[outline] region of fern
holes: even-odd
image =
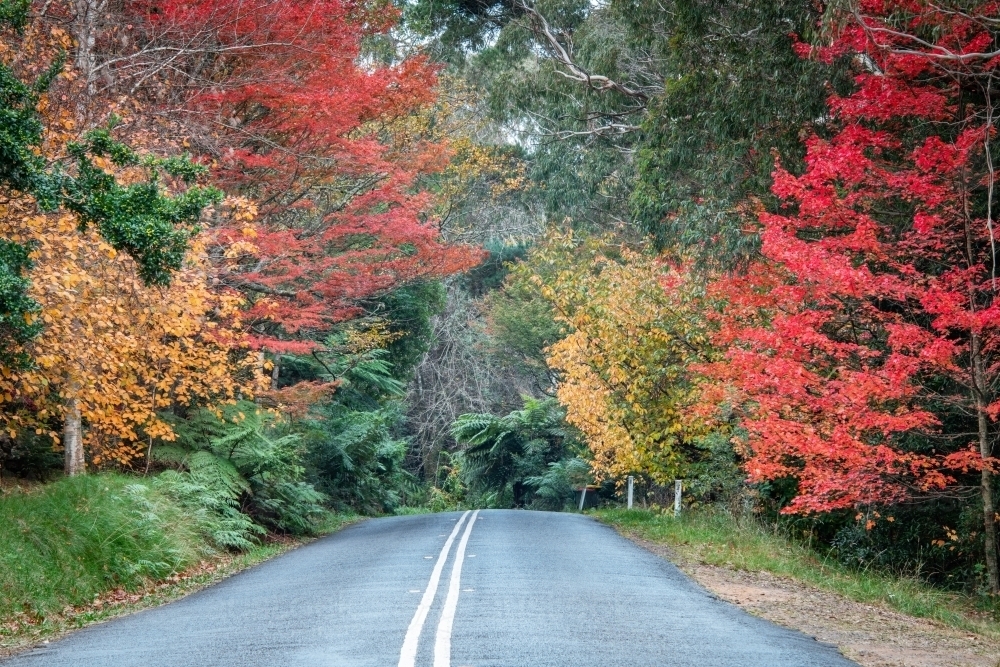
[[[576,493],[576,489],[591,482],[590,467],[589,462],[577,457],[550,463],[543,474],[529,477],[524,480],[525,484],[534,488],[535,497],[531,504],[532,509],[551,510],[563,510],[572,505]]]
[[[311,478],[329,497],[333,505],[339,509],[352,509],[370,513],[391,512],[406,502],[407,498],[423,495],[418,480],[403,467],[408,445],[407,440],[394,437],[394,430],[400,421],[401,409],[397,403],[390,403],[373,410],[356,410],[339,403],[331,403],[318,412],[317,418],[309,423],[309,430],[305,434]]]
[[[562,509],[563,502],[555,500],[565,494],[566,484],[557,485],[556,481],[563,468],[550,468],[552,464],[560,463],[582,449],[571,429],[566,426],[563,412],[554,399],[536,399],[524,397],[523,408],[502,416],[477,413],[463,414],[452,424],[451,434],[462,447],[462,479],[478,497],[480,505],[517,506],[541,504],[553,509]]]
[[[322,513],[323,495],[304,481],[303,453],[299,434],[280,432],[282,425],[273,414],[248,401],[222,408],[221,414],[208,410],[199,411],[186,420],[175,420],[176,442],[153,449],[157,460],[174,465],[178,478],[170,478],[180,494],[203,503],[221,523],[216,541],[230,547],[245,548],[252,536],[263,534],[265,527],[282,532],[301,534],[310,532],[314,526],[314,519]]]

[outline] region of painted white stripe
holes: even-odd
[[[448,592],[439,623],[435,644],[434,661],[434,667],[450,667],[452,630],[460,592],[460,582],[465,553],[470,534],[477,517],[479,510],[475,511],[464,532],[455,556]]]
[[[398,667],[414,667],[417,653],[419,639],[422,629],[438,588],[441,574],[454,540],[470,511],[466,511],[457,523],[444,545],[436,562],[426,589],[408,628],[402,647]]]

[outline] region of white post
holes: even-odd
[[[675,488],[674,511],[674,516],[679,517],[681,510],[682,486],[682,480],[678,479],[679,480],[675,480]]]
[[[632,510],[633,504],[633,494],[634,476],[627,476],[627,508]]]
[[[581,492],[581,496],[579,506],[579,511],[583,511],[585,499],[587,488],[588,487],[584,486]]]

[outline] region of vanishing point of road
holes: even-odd
[[[91,627],[3,662],[3,667],[763,667],[848,667],[854,665],[831,647],[748,614],[712,596],[663,559],[640,548],[594,520],[582,515],[524,511],[485,510],[366,520],[173,603]]]

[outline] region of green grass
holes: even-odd
[[[67,607],[85,604],[109,589],[120,588],[134,591],[149,580],[167,578],[210,554],[203,538],[185,518],[185,513],[178,505],[137,480],[115,475],[96,475],[64,479],[27,493],[17,492],[0,497],[0,619],[22,616],[40,620]]]
[[[0,496],[0,655],[72,629],[175,599],[300,545],[312,538],[284,538],[267,541],[237,555],[212,549],[187,510],[140,478],[101,474],[68,478],[26,491],[14,491]],[[329,513],[319,522],[316,532],[320,536],[338,530],[360,517]]]
[[[687,512],[680,518],[643,510],[606,509],[594,512],[597,518],[627,534],[670,546],[681,559],[739,570],[768,572],[837,593],[859,602],[883,604],[912,616],[933,619],[953,627],[1000,638],[1000,625],[993,618],[996,611],[978,600],[936,588],[916,579],[894,577],[876,572],[855,570],[824,557],[806,545],[794,541],[752,519],[737,521],[728,513],[706,509]]]
[[[422,506],[403,506],[395,509],[392,514],[396,516],[403,516],[420,515],[434,513],[437,511],[452,511],[450,510],[437,510]]]

